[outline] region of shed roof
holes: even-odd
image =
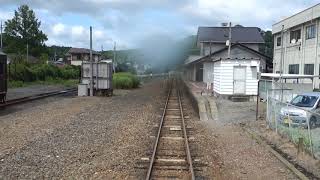
[[[67,55],[70,54],[90,54],[90,49],[82,48],[70,48],[68,52],[66,53]],[[100,55],[100,53],[96,51],[92,51],[92,54],[99,55]]]
[[[231,27],[232,36],[231,41],[234,43],[264,43],[264,39],[263,39],[259,28],[255,27]],[[229,27],[199,27],[198,30],[198,42],[208,42],[225,43],[228,39]]]
[[[204,56],[200,58],[190,62],[186,62],[185,65],[193,64],[201,62],[208,60],[208,58],[217,54],[221,52],[229,50],[228,49],[228,47],[225,47],[206,56]],[[234,43],[236,44],[232,44],[231,48],[233,48],[239,46],[247,50],[248,51],[249,51],[265,58],[266,59],[271,59],[270,57],[263,54],[258,51],[255,50],[244,45],[239,43]],[[215,60],[218,61],[220,60]],[[266,62],[268,62],[267,60]]]

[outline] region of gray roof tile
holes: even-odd
[[[232,42],[235,43],[264,43],[264,41],[261,34],[260,33],[259,28],[255,27],[232,27]],[[229,32],[229,27],[199,27],[198,30],[198,42],[208,42],[225,43],[228,38]]]

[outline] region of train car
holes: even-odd
[[[93,72],[94,90],[94,94],[98,95],[102,95],[106,96],[113,95],[112,79],[113,75],[113,67],[112,63],[108,62],[97,62],[99,63],[94,62],[93,65]],[[83,84],[87,84],[89,88],[90,86],[90,76],[91,78],[90,63],[88,62],[83,62],[82,65],[82,72],[81,83]]]
[[[0,103],[5,103],[7,91],[7,58],[6,54],[4,54],[0,49]]]

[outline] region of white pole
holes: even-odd
[[[90,96],[93,96],[93,82],[94,84],[93,79],[93,66],[92,51],[92,26],[90,26],[90,68],[91,72],[90,77]]]

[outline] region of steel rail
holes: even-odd
[[[172,84],[171,82],[167,96],[166,101],[162,115],[158,131],[156,141],[153,149],[153,153],[151,158],[148,170],[146,178],[146,180],[150,180],[151,176],[151,175],[153,168],[154,163],[157,149],[159,141],[162,128],[166,113],[168,104],[172,89]]]
[[[68,89],[64,90],[51,92],[38,94],[30,96],[20,98],[9,100],[2,104],[0,104],[0,108],[18,104],[32,101],[49,97],[59,95],[68,93],[73,92],[77,90],[77,88],[71,88],[73,89]]]
[[[185,145],[187,157],[187,159],[189,166],[189,170],[191,174],[191,179],[194,180],[195,180],[195,176],[192,162],[192,159],[189,146],[187,132],[186,133],[186,128],[184,116],[182,102],[181,103],[180,89],[177,89],[178,98],[179,102],[180,110],[181,115],[182,123],[184,138]]]

